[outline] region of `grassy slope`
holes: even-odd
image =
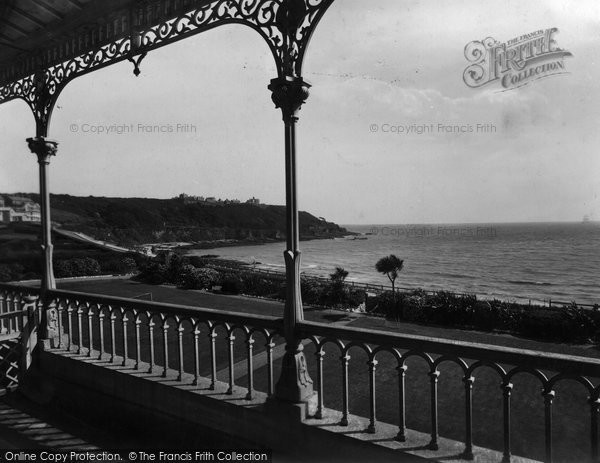
[[[232,204],[220,206],[208,206],[201,204],[186,204],[176,199],[82,197],[66,195],[51,195],[52,219],[66,229],[85,232],[97,238],[119,241],[147,241],[233,239],[272,239],[281,238],[285,230],[285,206],[270,206],[258,207],[246,204]],[[300,212],[300,233],[303,238],[342,236],[347,232],[334,223],[323,221],[308,213]],[[20,194],[37,200],[37,194]]]

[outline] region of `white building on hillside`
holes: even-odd
[[[8,196],[8,199],[11,205],[7,207],[7,202],[5,198],[0,196],[0,223],[15,222],[41,222],[41,213],[39,205],[29,198],[16,196]]]

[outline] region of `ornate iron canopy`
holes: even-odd
[[[269,46],[277,66],[279,77],[300,77],[304,55],[314,29],[333,0],[53,0],[8,1],[0,13],[0,103],[21,97],[30,105],[36,119],[38,136],[46,136],[52,110],[58,96],[67,83],[77,77],[126,59],[133,61],[137,72],[140,60],[149,51],[222,25],[235,23],[249,26],[260,34]]]

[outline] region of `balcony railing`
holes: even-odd
[[[16,286],[7,286],[0,291],[0,339],[12,339],[18,337],[22,331],[24,321],[23,316],[26,312],[23,307],[26,301],[26,297],[32,294],[28,289]]]
[[[323,389],[324,379],[323,360],[327,345],[333,345],[339,355],[342,393],[342,426],[348,422],[350,393],[349,382],[350,351],[362,351],[368,377],[368,408],[370,423],[366,432],[375,433],[377,424],[376,413],[377,406],[376,373],[379,358],[386,352],[395,360],[386,364],[397,371],[398,430],[397,439],[404,442],[406,438],[406,379],[407,365],[411,358],[420,358],[425,362],[429,385],[431,439],[428,447],[436,451],[438,445],[438,385],[443,364],[454,364],[459,368],[451,373],[459,373],[464,389],[464,458],[473,459],[473,392],[476,374],[481,370],[490,369],[496,373],[500,386],[497,391],[502,397],[503,451],[504,461],[509,461],[511,456],[511,398],[513,394],[513,382],[518,375],[528,374],[534,377],[541,387],[541,405],[544,411],[545,462],[553,461],[553,403],[556,397],[556,388],[559,383],[571,380],[583,385],[588,396],[590,432],[589,454],[592,461],[598,461],[598,422],[600,407],[600,387],[591,381],[600,377],[600,359],[558,354],[473,343],[431,338],[414,335],[402,335],[372,330],[330,326],[312,322],[302,322],[300,335],[314,344],[317,362],[318,416],[322,413],[327,392]],[[575,457],[572,461],[582,461]]]
[[[334,408],[341,412],[340,426],[347,425],[353,414],[368,417],[370,423],[364,432],[377,433],[379,419],[398,427],[396,441],[407,441],[408,417],[419,426],[427,422],[430,435],[429,449],[437,450],[442,422],[454,440],[458,434],[464,443],[463,459],[473,459],[474,444],[499,449],[508,462],[514,450],[513,439],[528,440],[520,434],[538,432],[543,439],[543,449],[526,456],[552,462],[556,445],[564,446],[568,428],[576,434],[569,446],[574,461],[598,460],[598,422],[600,411],[600,359],[401,334],[305,321],[299,324],[298,336],[302,339],[318,399],[317,420]],[[169,369],[178,371],[177,381],[188,381],[186,373],[192,374],[192,384],[197,384],[200,377],[208,378],[213,389],[217,381],[226,381],[229,395],[241,387],[249,400],[257,389],[272,395],[283,349],[283,322],[280,318],[86,294],[77,292],[52,290],[48,292],[49,303],[48,325],[67,335],[57,338],[54,348],[69,350],[83,356],[114,362],[166,376]],[[15,308],[26,295],[36,295],[38,291],[0,284],[0,300],[3,308]],[[518,394],[514,386],[525,376],[531,376],[538,386]],[[491,403],[501,403],[499,416],[488,408]],[[537,409],[544,425],[533,426]],[[514,427],[514,415],[524,415],[518,427]],[[481,409],[473,405],[476,397],[486,406]],[[515,453],[528,453],[521,444]],[[427,402],[418,404],[420,398]]]
[[[31,335],[35,330],[34,326],[37,325],[35,309],[37,301],[34,297],[36,292],[23,287],[7,285],[0,290],[0,393],[17,387],[22,376],[30,363],[32,350]]]
[[[176,368],[179,382],[187,369],[194,375],[193,385],[197,384],[201,373],[211,378],[211,390],[216,385],[218,368],[226,362],[228,373],[228,394],[232,393],[236,383],[236,366],[242,358],[246,363],[246,399],[252,399],[254,391],[254,364],[255,351],[266,353],[267,378],[267,393],[272,395],[274,388],[273,350],[282,328],[282,320],[274,317],[181,306],[154,302],[123,299],[64,291],[51,291],[52,304],[57,308],[57,330],[72,335],[58,340],[56,347],[75,351],[90,357],[94,355],[114,363],[116,356],[121,356],[123,365],[133,362],[133,369],[140,369],[143,362],[147,366],[149,374],[158,371],[165,377],[169,368]],[[255,349],[256,337],[262,338],[264,343]],[[205,335],[208,341],[208,350],[201,341],[201,335]],[[223,339],[221,346],[225,349],[218,349],[219,338]]]

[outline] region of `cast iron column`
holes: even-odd
[[[302,344],[296,333],[297,322],[304,320],[300,289],[300,266],[301,254],[299,250],[299,231],[297,197],[295,138],[295,127],[298,119],[297,112],[309,95],[308,90],[309,86],[302,78],[286,76],[273,79],[268,87],[272,92],[272,99],[276,107],[282,110],[285,132],[286,209],[286,248],[284,255],[286,270],[286,298],[284,314],[284,334],[286,341],[286,352],[283,358],[281,376],[277,384],[275,393],[277,398],[296,403],[307,401],[313,394],[313,383],[308,373]]]
[[[55,289],[56,285],[53,270],[53,247],[51,239],[51,230],[50,201],[48,183],[48,166],[50,161],[50,157],[56,155],[58,143],[41,136],[30,138],[26,140],[32,153],[37,155],[39,167],[40,200],[41,214],[42,242],[42,267],[41,290],[42,300],[46,305],[46,294],[48,290]],[[48,315],[44,309],[43,314],[43,319],[41,325],[42,329],[41,338],[45,339],[52,337],[59,333],[51,333],[54,322],[52,314]]]

